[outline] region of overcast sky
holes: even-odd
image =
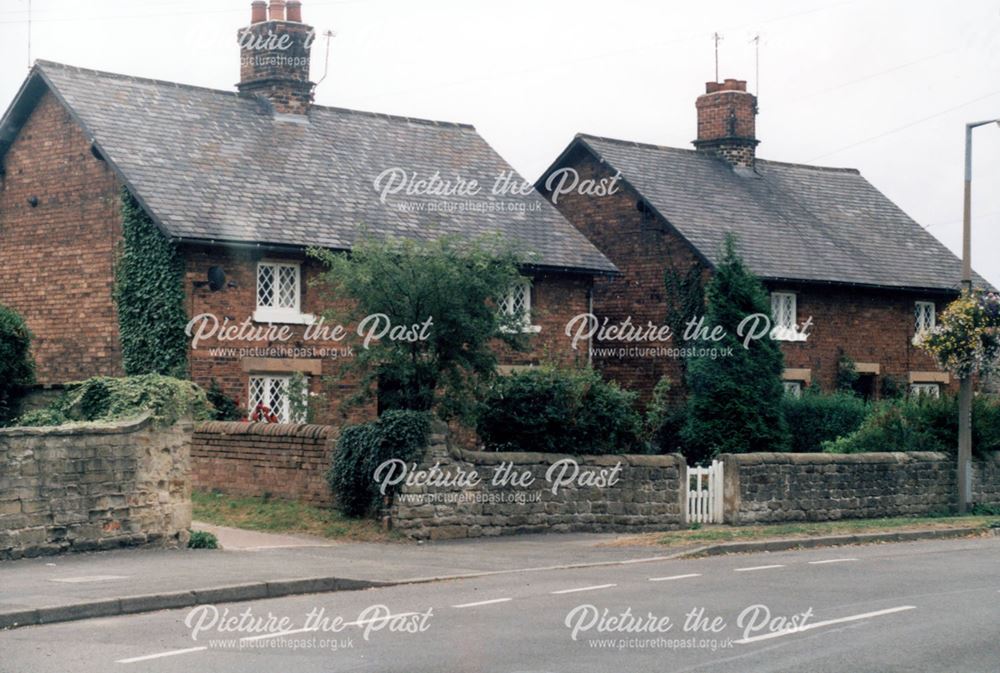
[[[854,167],[953,250],[960,251],[964,123],[1000,116],[1000,2],[993,0],[950,2],[801,0],[673,3],[654,0],[303,0],[305,22],[337,34],[330,44],[329,73],[316,92],[318,103],[474,124],[489,143],[528,179],[535,179],[578,132],[687,148],[695,134],[694,99],[714,77],[713,32],[720,32],[720,77],[748,79],[751,90],[759,88],[758,157],[783,161]],[[31,58],[230,90],[238,78],[237,29],[249,22],[250,0],[32,0]],[[993,125],[976,130],[973,192],[974,266],[1000,287],[1000,129]],[[28,70],[28,0],[0,0],[0,107],[7,107]],[[323,76],[325,39],[314,46],[313,78]],[[760,83],[756,83],[753,37],[760,34]]]

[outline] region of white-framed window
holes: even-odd
[[[515,284],[500,300],[499,307],[503,314],[514,318],[524,332],[540,332],[540,326],[532,325],[531,307],[532,303],[532,284],[528,281]]]
[[[916,301],[914,306],[915,328],[915,335],[914,340],[916,341],[936,326],[936,308],[933,302]]]
[[[798,332],[797,311],[797,299],[795,293],[787,292],[771,292],[771,310],[773,322],[772,329],[773,338],[783,341],[805,341],[808,335]]]
[[[911,396],[916,397],[925,396],[933,398],[940,398],[940,384],[936,383],[914,383],[910,385],[909,391]]]
[[[248,402],[248,419],[253,420],[258,407],[262,405],[260,411],[262,416],[259,420],[266,421],[268,414],[272,413],[280,423],[304,422],[305,419],[293,417],[289,397],[291,375],[251,375],[249,379]],[[306,382],[306,393],[303,399],[308,399],[308,382]]]
[[[256,292],[256,308],[253,319],[258,322],[307,324],[312,322],[312,316],[301,313],[301,267],[299,263],[287,262],[262,261],[257,264]]]
[[[803,382],[799,381],[783,381],[785,395],[798,399],[801,398],[803,389]]]

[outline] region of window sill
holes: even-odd
[[[257,308],[253,315],[253,321],[260,323],[281,324],[312,325],[315,321],[315,316],[311,314],[304,314],[292,311],[263,308]]]
[[[775,328],[772,334],[772,340],[786,342],[806,342],[808,338],[808,335],[786,328]]]
[[[501,329],[502,332],[510,334],[524,333],[525,334],[537,334],[541,332],[542,328],[540,325],[528,325],[530,326],[525,326],[519,329],[515,329],[503,327]]]

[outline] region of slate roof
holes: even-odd
[[[580,134],[576,140],[620,173],[629,184],[712,264],[717,263],[727,231],[737,234],[743,260],[762,278],[940,290],[957,290],[962,265],[955,255],[853,169],[830,168],[757,160],[754,171],[733,170],[725,162],[695,151],[637,143]],[[976,284],[990,286],[977,276]]]
[[[514,170],[469,126],[315,106],[307,117],[274,115],[259,102],[230,92],[132,77],[39,61],[0,127],[0,157],[45,83],[72,113],[153,218],[170,236],[192,240],[349,249],[364,227],[373,235],[429,239],[451,234],[468,239],[497,234],[513,243],[539,267],[614,274],[617,269],[545,199],[532,190],[527,196],[493,196],[489,191],[500,172]],[[441,199],[397,196],[382,204],[372,182],[382,171],[396,167],[425,178],[438,171],[443,179],[479,180],[483,193],[471,199],[474,208],[511,207],[524,212],[400,210],[399,201],[441,204]],[[470,205],[466,198],[447,200],[457,208]]]

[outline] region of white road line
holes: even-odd
[[[740,644],[746,644],[785,636],[803,632],[827,626],[872,618],[905,611],[916,609],[916,606],[901,606],[899,607],[855,615],[808,624],[802,627],[798,628],[764,634],[745,638],[734,642]]]
[[[459,609],[501,603],[512,601],[512,598],[506,597],[504,598],[500,598],[469,603],[454,605],[451,607]]]
[[[93,575],[91,576],[87,576],[60,578],[52,578],[48,581],[62,583],[87,583],[111,581],[130,578],[129,576],[113,575]]]
[[[615,587],[618,585],[613,583],[612,584],[608,584],[568,589],[550,592],[550,594],[557,595],[589,591],[602,589]]]
[[[837,563],[857,561],[859,559],[853,558],[841,558],[837,559],[831,559],[812,561],[807,562],[810,564],[816,565]]]
[[[778,568],[786,567],[782,564],[776,564],[772,565],[767,565],[733,569],[736,572],[745,572]]]
[[[124,664],[134,663],[156,659],[208,650],[207,646],[202,646],[184,649],[168,651],[154,654],[119,660],[115,663]]]
[[[698,573],[692,573],[690,574],[686,574],[663,577],[648,578],[650,582],[656,582],[676,580],[690,578],[699,577],[702,575]]]

